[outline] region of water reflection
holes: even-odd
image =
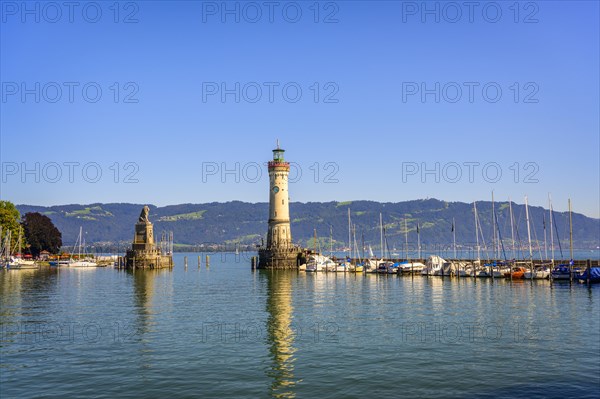
[[[133,282],[133,296],[135,312],[137,317],[131,331],[126,331],[124,326],[123,335],[137,338],[142,346],[139,348],[140,366],[142,370],[151,369],[153,364],[153,360],[152,356],[154,351],[151,347],[151,336],[153,332],[154,321],[153,300],[155,293],[155,279],[158,273],[165,273],[169,270],[135,270],[126,272],[131,275]],[[146,374],[143,372],[141,376],[144,381],[149,381]]]
[[[262,271],[267,281],[267,300],[266,307],[268,315],[266,330],[272,364],[267,374],[272,380],[270,391],[271,396],[277,398],[295,398],[294,386],[298,382],[294,376],[294,365],[296,348],[294,347],[295,331],[292,325],[293,314],[292,293],[292,281],[296,276],[296,272],[288,271]]]
[[[58,272],[55,268],[44,268],[42,269],[4,270],[0,270],[0,314],[3,318],[0,322],[5,323],[11,321],[3,317],[11,316],[15,316],[14,309],[32,308],[39,309],[44,309],[48,304],[44,298],[44,294],[55,292]]]
[[[154,292],[154,279],[157,271],[153,270],[136,270],[127,272],[131,274],[133,280],[134,298],[136,312],[138,316],[138,321],[137,325],[139,334],[143,334],[150,331],[150,324],[152,320],[152,299]]]

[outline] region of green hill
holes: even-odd
[[[294,241],[303,246],[311,239],[315,228],[320,237],[328,239],[331,226],[336,246],[343,246],[348,240],[347,219],[347,209],[351,208],[352,220],[356,225],[357,242],[364,235],[364,240],[375,248],[379,248],[379,213],[382,213],[389,247],[401,248],[405,240],[404,222],[406,218],[410,243],[416,243],[416,227],[419,222],[422,244],[452,244],[452,220],[455,219],[456,237],[458,245],[471,245],[475,241],[473,209],[472,204],[427,199],[394,203],[381,203],[369,201],[292,203],[290,208]],[[262,202],[257,204],[236,201],[224,203],[184,204],[159,207],[150,205],[150,218],[155,226],[155,236],[160,237],[162,231],[173,231],[175,243],[185,245],[214,244],[231,244],[252,245],[259,244],[267,232],[268,204]],[[76,240],[80,225],[84,228],[86,243],[128,243],[133,237],[133,229],[143,204],[110,203],[112,204],[67,205],[46,207],[25,205],[16,206],[22,214],[29,212],[40,212],[50,217],[63,234],[63,241],[67,246]],[[600,243],[600,220],[573,213],[573,235],[576,248],[597,248]],[[532,226],[532,239],[543,242],[544,232],[543,226],[545,214],[548,240],[550,236],[548,212],[540,207],[530,207],[530,218]],[[491,202],[478,202],[477,207],[484,238],[489,247],[492,238]],[[500,236],[505,239],[511,235],[508,202],[496,203]],[[527,242],[527,235],[524,206],[512,203],[516,227],[516,236],[523,242]],[[568,213],[555,212],[556,231],[564,248],[568,248]]]

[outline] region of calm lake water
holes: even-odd
[[[427,397],[600,397],[600,286],[562,283],[439,278],[251,271],[248,255],[212,254],[210,268],[197,268],[197,254],[188,254],[189,268],[183,268],[183,254],[176,254],[174,270],[124,272],[114,268],[0,271],[1,336],[0,391],[1,398],[60,398],[91,397],[103,398],[260,397],[304,398]]]

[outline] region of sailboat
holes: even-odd
[[[3,240],[2,239],[2,227],[0,224],[0,268],[4,268],[6,267],[6,263],[5,261],[8,256],[5,253],[6,246],[4,242],[8,242],[7,237]],[[8,237],[8,232],[7,235]]]
[[[534,268],[533,261],[532,247],[531,240],[530,221],[528,207],[528,199],[529,198],[525,197],[525,202],[526,218],[528,234],[529,253],[530,257],[529,262],[529,270],[524,273],[523,277],[526,279],[541,279],[548,278],[550,273],[550,269],[544,266],[539,266]]]
[[[408,259],[408,251],[405,252],[406,260],[399,263],[398,268],[398,273],[401,274],[415,274],[413,273],[421,274],[426,267],[422,262],[416,262]],[[419,226],[417,223],[417,237],[418,245],[417,243],[418,253],[419,260],[421,256],[420,233]],[[408,248],[407,228],[405,218],[405,244]]]
[[[575,280],[578,277],[581,271],[573,268],[574,264],[573,257],[572,222],[572,215],[571,202],[569,198],[568,202],[569,214],[570,248],[570,259],[569,263],[565,264],[560,264],[552,268],[551,277],[554,280],[570,280],[572,276]],[[552,258],[554,258],[553,232],[551,226],[551,248]],[[550,222],[552,227],[553,220],[552,207],[550,202]],[[558,242],[560,247],[560,239],[558,236],[558,229],[556,229]],[[556,228],[556,224],[554,222],[554,227]],[[562,247],[561,249],[561,256],[562,254]]]
[[[479,236],[479,226],[478,215],[475,200],[473,204],[474,212],[474,218],[475,228],[476,242],[477,256],[477,260],[472,263],[469,272],[466,276],[472,277],[476,277],[479,268],[481,263],[480,251]],[[466,271],[466,267],[464,270]]]
[[[444,267],[445,264],[449,264],[444,259],[436,255],[430,255],[428,259],[424,268],[421,273],[423,275],[439,276],[446,275],[450,275],[450,272],[445,272]]]
[[[384,262],[383,256],[384,258],[383,250],[384,252],[383,235],[383,228],[382,215],[380,212],[380,231],[381,241],[380,239],[381,245],[381,259],[378,260],[374,255],[371,247],[369,244],[369,252],[370,258],[365,261],[365,265],[364,272],[367,273],[378,273],[378,268],[380,263]]]
[[[397,274],[398,272],[398,268],[399,264],[393,262],[388,260],[383,262],[379,264],[378,271],[379,273],[390,274]],[[391,256],[387,241],[387,236],[384,227],[384,248],[387,249],[388,258],[389,260]]]
[[[352,266],[351,263],[352,252],[351,229],[351,212],[349,207],[348,210],[348,239],[349,251],[348,256],[346,260],[336,265],[335,270],[337,272],[343,272],[341,273],[349,272]],[[332,233],[330,228],[330,241],[332,246]],[[332,247],[329,252],[332,254]]]
[[[318,254],[316,245],[317,241],[317,234],[315,228],[314,233],[314,252],[311,256],[310,254],[306,265],[305,272],[314,272],[331,271],[335,270],[336,263],[329,258],[325,256]]]
[[[23,259],[20,253],[22,246],[22,228],[20,228],[19,233],[16,250],[20,252],[15,254],[10,256],[8,261],[6,265],[7,269],[38,269],[40,266],[35,264],[35,261],[31,260],[27,260]],[[8,250],[7,254],[10,254],[10,250]],[[8,241],[8,245],[11,243]]]
[[[336,265],[334,261],[327,257],[319,254],[313,254],[309,256],[308,261],[306,265],[305,272],[323,272],[327,270],[332,270]]]
[[[358,259],[359,263],[354,265],[350,264],[349,269],[350,272],[362,273],[364,269],[364,268],[361,257],[359,252],[358,247],[356,240],[356,227],[357,226],[353,225],[353,236],[355,255],[355,259]]]
[[[67,265],[67,266],[72,267],[97,267],[97,263],[87,259],[81,259],[82,239],[82,227],[80,227],[80,231],[78,239],[76,243],[76,247],[78,243],[78,260],[76,261],[71,260]]]
[[[580,283],[584,283],[586,282],[588,277],[588,273],[590,274],[589,281],[590,279],[590,283],[600,283],[600,268],[599,266],[595,266],[588,269],[577,275],[577,278]]]

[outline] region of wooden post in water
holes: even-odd
[[[208,254],[207,253],[205,260],[206,264],[206,268],[209,268],[210,266],[210,258]]]
[[[252,270],[256,270],[257,266],[257,258],[258,257],[254,256],[251,258],[251,262]]]
[[[197,258],[198,269],[200,269],[201,263],[201,258],[199,254]]]
[[[188,258],[186,255],[184,258],[184,268],[186,268],[187,270],[188,264]]]

